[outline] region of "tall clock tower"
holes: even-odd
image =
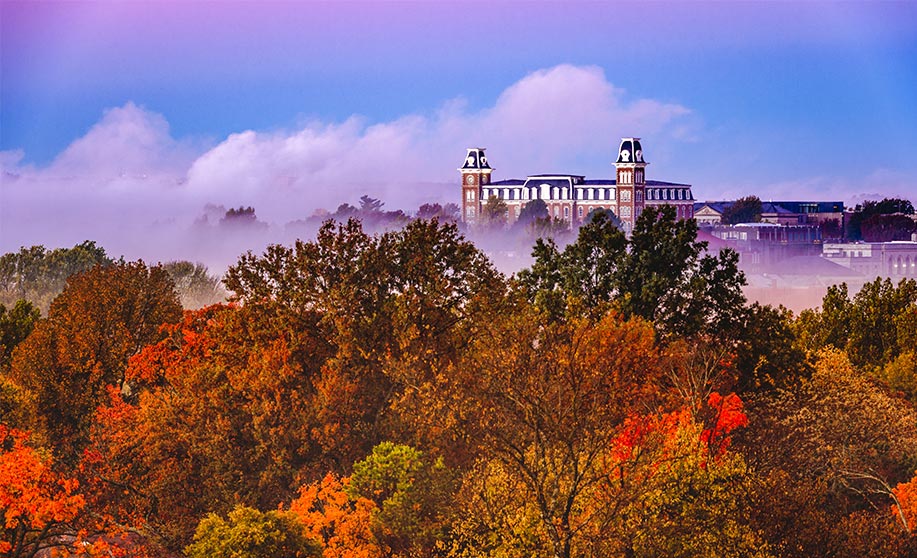
[[[615,163],[618,216],[624,225],[626,233],[630,233],[637,218],[643,210],[645,202],[645,168],[647,164],[644,159],[640,138],[622,138],[617,159]]]
[[[485,153],[485,148],[468,148],[463,165],[460,169],[462,180],[462,220],[467,223],[474,223],[480,214],[481,204],[480,196],[482,186],[490,184],[491,174],[493,170],[489,165]]]

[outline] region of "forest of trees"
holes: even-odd
[[[565,247],[548,238],[534,244],[532,266],[508,278],[434,206],[430,215],[372,235],[358,219],[325,222],[314,239],[242,255],[219,284],[201,267],[184,261],[161,266],[111,259],[92,242],[53,252],[39,247],[0,257],[0,557],[93,556],[270,558],[599,557],[897,558],[917,554],[917,282],[876,280],[852,296],[844,284],[831,288],[820,307],[799,314],[746,301],[735,252],[708,253],[693,221],[677,220],[672,207],[645,209],[627,238],[609,213],[596,212]],[[367,200],[363,212],[381,212]]]

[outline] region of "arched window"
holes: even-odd
[[[564,217],[565,219],[569,219],[569,206],[565,206],[563,211]]]
[[[584,211],[582,206],[579,206],[578,209],[578,217],[581,219],[583,216]]]

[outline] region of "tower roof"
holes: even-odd
[[[643,157],[642,147],[640,143],[640,138],[632,138],[622,138],[616,163],[646,163]]]
[[[492,170],[488,163],[485,153],[485,148],[481,148],[468,148],[466,157],[460,170]]]

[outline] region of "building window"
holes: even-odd
[[[583,212],[584,214],[583,208],[584,207],[580,206],[578,208],[578,217],[581,218],[583,217]]]
[[[474,190],[468,190],[466,193],[466,200],[468,201],[472,201],[472,203],[475,199],[475,197]]]
[[[625,206],[625,207],[620,208],[621,217],[629,218],[632,215],[630,207]]]
[[[641,191],[637,191],[635,194],[637,203],[638,202],[642,202],[643,200],[643,194]]]
[[[569,218],[569,208],[570,207],[566,206],[564,208],[564,218],[567,219]]]
[[[626,190],[621,192],[621,201],[630,201],[631,199],[631,192],[628,190]]]

